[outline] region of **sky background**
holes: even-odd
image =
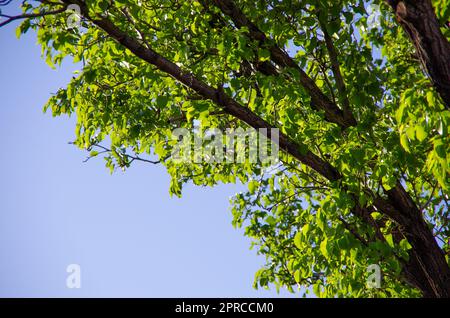
[[[125,172],[119,170],[111,175],[100,157],[82,163],[88,154],[67,143],[74,139],[75,118],[62,117],[52,118],[51,113],[43,114],[42,107],[51,94],[68,83],[76,66],[67,61],[60,69],[51,70],[41,58],[35,35],[31,32],[17,41],[15,34],[16,22],[0,29],[0,284],[0,297],[260,297],[293,296],[287,292],[276,293],[275,288],[269,291],[252,289],[254,274],[264,262],[264,257],[249,249],[250,240],[243,236],[243,231],[232,228],[228,197],[240,190],[238,184],[206,188],[186,186],[181,199],[169,197],[169,177],[163,167],[138,162]],[[67,269],[68,264],[79,264],[81,268],[81,289],[66,288]]]

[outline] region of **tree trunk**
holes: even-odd
[[[443,252],[437,243],[435,237],[425,221],[421,212],[399,182],[393,189],[387,191],[388,197],[388,202],[391,207],[384,205],[382,210],[395,209],[394,215],[393,219],[399,224],[402,234],[405,236],[412,247],[409,254],[409,259],[404,268],[404,272],[408,282],[420,289],[425,297],[446,298],[450,298],[450,268],[447,263]]]
[[[422,65],[430,78],[436,90],[442,98],[446,108],[450,110],[450,44],[441,32],[439,23],[430,0],[388,0],[388,2],[393,9],[398,21],[413,42]]]

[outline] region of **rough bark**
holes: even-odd
[[[406,32],[414,45],[418,56],[424,69],[430,78],[436,90],[442,98],[446,108],[450,109],[450,44],[441,32],[439,23],[430,0],[389,0],[388,2],[393,9],[395,13],[397,20]]]
[[[404,269],[407,281],[420,289],[425,297],[450,297],[450,269],[447,263],[443,252],[438,245],[430,229],[426,223],[421,212],[401,184],[398,183],[395,187],[387,192],[388,196],[388,200],[382,202],[378,197],[375,201],[375,206],[389,215],[396,221],[399,226],[401,233],[405,236],[412,247],[409,261],[405,263]]]
[[[397,210],[402,212],[398,219],[398,223],[403,227],[403,233],[413,247],[409,261],[405,266],[404,271],[409,281],[422,290],[425,297],[450,297],[450,270],[442,251],[437,244],[421,213],[400,184],[388,192],[389,200]],[[408,35],[415,47],[421,63],[443,101],[446,108],[450,109],[450,44],[441,32],[439,23],[430,0],[387,0],[395,13],[397,20]]]

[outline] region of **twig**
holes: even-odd
[[[353,229],[349,223],[345,221],[342,217],[338,217],[338,218],[342,223],[347,230],[360,241],[363,245],[368,246],[368,242],[358,233]]]
[[[8,19],[0,23],[0,27],[2,27],[16,20],[22,19],[33,18],[41,17],[49,15],[53,15],[61,13],[67,10],[65,5],[63,8],[56,10],[46,12],[36,13],[24,14],[13,16],[5,15],[0,13],[0,17],[5,17]]]

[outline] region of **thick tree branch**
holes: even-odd
[[[415,275],[416,279],[421,278],[420,285],[427,287],[423,290],[426,295],[437,297],[450,297],[450,269],[446,261],[444,253],[438,245],[421,212],[400,183],[398,183],[395,187],[387,191],[388,201],[376,197],[374,204],[379,210],[383,211],[398,223],[401,227],[401,231],[413,248],[410,253],[410,261],[407,265],[407,269],[409,273]]]
[[[389,5],[393,8],[397,20],[409,36],[415,47],[419,58],[423,67],[428,74],[436,90],[442,98],[446,108],[450,110],[450,44],[441,32],[439,23],[430,0],[388,0]]]

